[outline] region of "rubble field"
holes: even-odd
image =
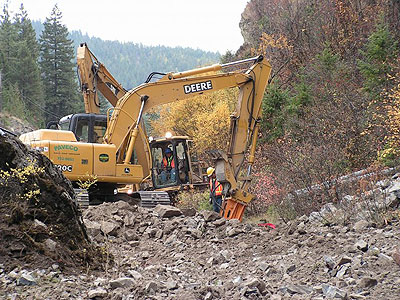
[[[16,223],[5,221],[4,215],[10,214],[2,200],[1,205],[2,218],[0,224],[1,253],[0,266],[0,299],[246,299],[398,299],[400,295],[400,259],[398,193],[400,197],[400,179],[395,177],[380,184],[382,205],[391,206],[391,218],[381,227],[359,214],[346,223],[337,222],[344,210],[332,204],[325,205],[320,211],[285,224],[276,224],[276,229],[222,218],[210,211],[181,210],[171,206],[158,206],[152,210],[139,207],[124,202],[106,203],[83,210],[81,218],[71,204],[71,214],[61,211],[56,196],[65,188],[68,193],[69,187],[62,181],[48,189],[44,195],[47,214],[54,210],[57,216],[43,218],[38,214],[28,214]],[[35,243],[29,245],[20,234],[21,223],[41,229],[41,234],[35,235],[29,231]],[[71,242],[79,244],[78,252],[71,246]],[[56,239],[64,232],[70,232],[62,239]],[[85,226],[88,239],[82,229],[81,219]],[[52,246],[48,239],[55,241],[55,248],[48,248]],[[64,215],[72,219],[64,223]],[[14,251],[13,244],[18,245],[18,251]],[[61,224],[57,230],[53,222]],[[93,249],[89,256],[85,249]],[[5,161],[15,161],[11,156]]]
[[[363,220],[348,226],[331,225],[327,226],[311,217],[304,216],[292,223],[272,229],[220,218],[213,212],[203,211],[192,216],[184,216],[176,207],[160,206],[153,211],[129,205],[123,201],[91,207],[82,214],[90,237],[94,243],[100,246],[107,259],[102,262],[104,271],[81,270],[74,272],[63,272],[56,263],[44,268],[19,268],[6,272],[3,265],[0,270],[1,296],[12,299],[396,299],[400,294],[399,226],[398,221],[379,229]],[[28,274],[32,280],[23,284],[17,281]]]

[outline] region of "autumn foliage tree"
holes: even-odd
[[[197,152],[201,154],[208,150],[215,149],[226,150],[229,140],[230,113],[234,111],[237,95],[237,90],[231,89],[227,90],[223,90],[196,96],[192,98],[171,104],[165,105],[156,111],[160,116],[151,122],[151,134],[155,136],[164,136],[165,132],[168,131],[175,135],[186,135],[193,139]]]
[[[400,78],[400,72],[396,76],[396,84],[389,92],[385,94],[385,98],[383,102],[385,103],[384,109],[381,110],[387,114],[383,116],[381,115],[376,119],[380,120],[385,133],[384,140],[384,145],[378,153],[379,160],[386,164],[391,166],[399,164],[400,160],[400,92],[400,82],[398,78]]]
[[[309,190],[304,199],[276,196],[275,204],[287,199],[295,213],[306,213],[329,201],[338,201],[345,192],[330,184],[341,175],[367,167],[382,154],[393,159],[400,144],[398,140],[400,107],[398,100],[398,40],[400,31],[398,18],[400,10],[398,1],[340,0],[326,1],[304,0],[251,0],[243,13],[240,25],[246,42],[235,56],[262,53],[269,59],[272,65],[272,81],[263,101],[263,117],[261,129],[262,142],[258,148],[259,156],[268,158],[256,161],[255,172],[258,178],[253,187],[255,191],[264,191],[258,199],[267,199],[269,189],[292,193],[297,190]],[[324,187],[318,194],[311,187],[316,184]],[[269,188],[271,181],[273,177],[274,186]]]

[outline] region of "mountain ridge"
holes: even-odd
[[[115,40],[104,40],[98,37],[93,37],[79,30],[72,30],[69,35],[74,44],[75,51],[81,43],[86,42],[91,50],[96,56],[109,70],[113,75],[125,88],[129,89],[143,83],[149,74],[154,71],[162,72],[181,71],[192,69],[197,67],[217,63],[220,59],[220,53],[186,47],[153,46],[147,46],[140,43],[130,42],[122,42]],[[36,32],[38,40],[43,27],[42,21],[32,21],[32,25]]]

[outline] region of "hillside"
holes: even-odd
[[[96,37],[91,37],[79,31],[71,31],[70,37],[74,42],[74,49],[76,50],[80,43],[86,42],[91,50],[96,56],[110,71],[125,88],[130,89],[144,82],[148,75],[154,71],[163,72],[188,70],[193,68],[218,62],[220,55],[219,53],[205,51],[197,49],[179,47],[153,46],[146,46],[139,43],[123,43],[116,41],[103,40]],[[38,38],[43,28],[42,23],[38,21],[33,21],[32,24],[36,32]]]
[[[339,200],[343,194],[363,190],[362,186],[340,187],[339,180],[332,180],[346,174],[372,166],[376,168],[399,165],[399,136],[400,54],[399,42],[400,24],[399,18],[400,6],[398,2],[360,0],[356,3],[351,1],[322,1],[302,0],[298,1],[250,0],[242,14],[240,26],[245,42],[235,55],[241,57],[257,54],[264,54],[272,64],[272,80],[263,101],[263,116],[260,133],[262,140],[259,147],[255,171],[261,188],[255,184],[254,189],[260,200],[257,204],[261,211],[272,204],[285,204],[282,210],[287,216],[299,215],[309,212],[327,202]],[[310,191],[307,199],[292,201],[284,200],[288,192],[304,189],[310,190],[313,185],[328,183],[321,192]]]

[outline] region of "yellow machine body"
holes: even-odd
[[[70,131],[42,129],[24,134],[20,138],[23,142],[40,151],[46,156],[63,172],[66,177],[72,181],[78,181],[93,180],[94,176],[100,182],[139,184],[143,179],[143,169],[141,165],[129,164],[116,164],[116,149],[115,145],[77,142],[74,133]]]

